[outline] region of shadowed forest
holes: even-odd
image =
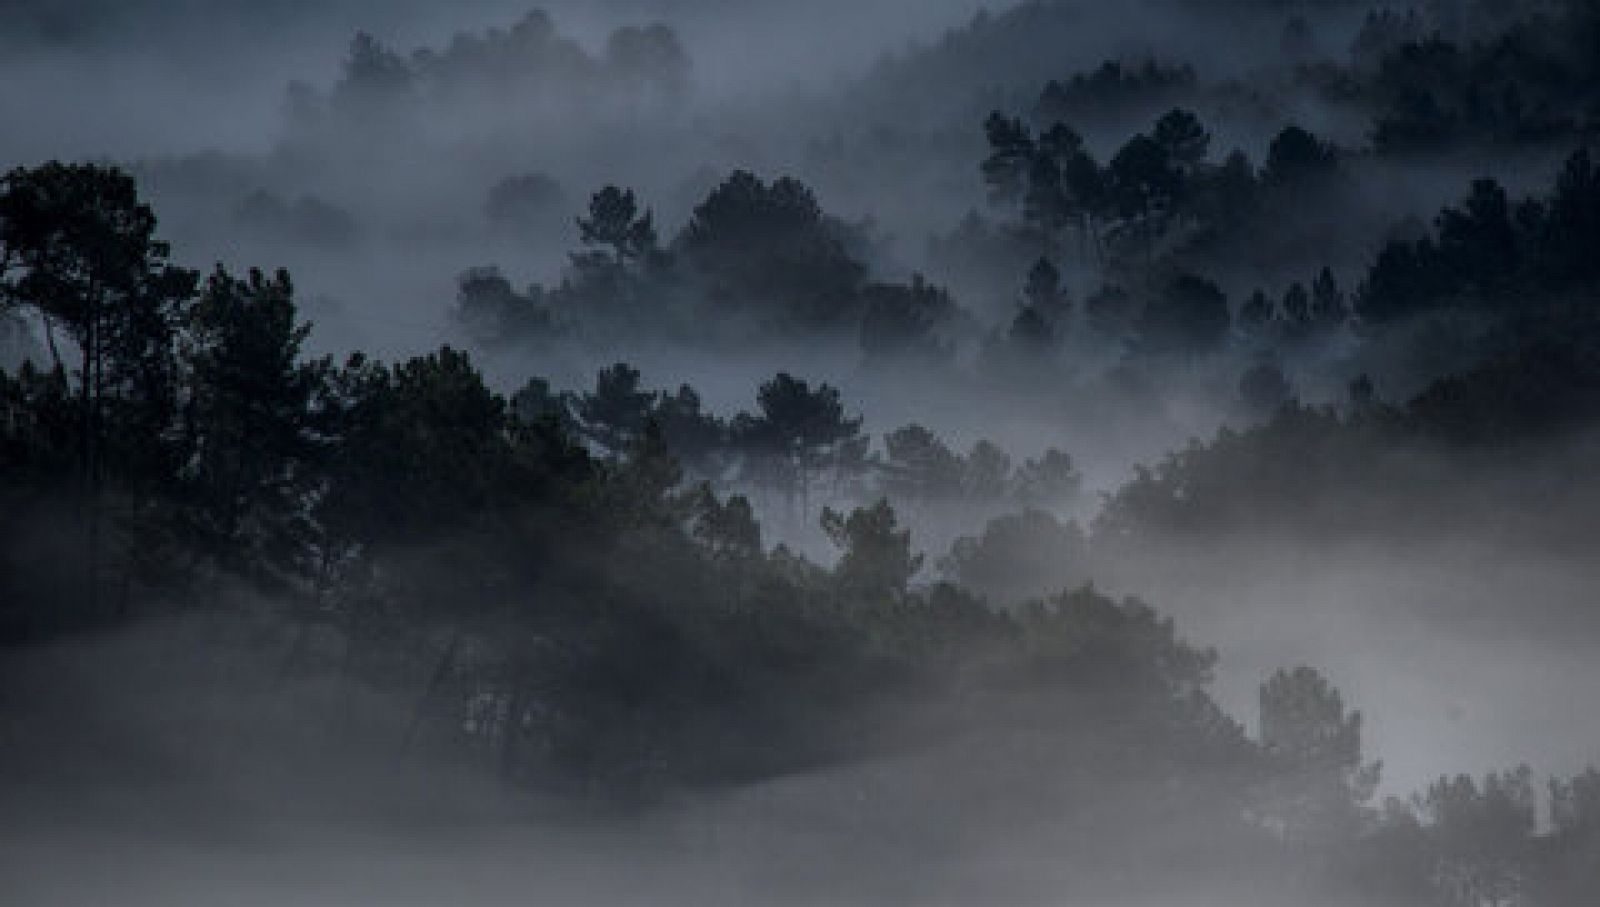
[[[0,662],[0,900],[20,904],[986,904],[1568,907],[1600,895],[1600,4],[1593,0],[1212,0],[782,3],[707,0],[505,3],[14,0],[0,14]]]

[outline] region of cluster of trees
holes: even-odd
[[[951,581],[1000,601],[1018,600],[1092,579],[1098,565],[1141,561],[1164,542],[1202,540],[1233,533],[1321,542],[1394,535],[1427,537],[1468,523],[1497,539],[1537,544],[1547,551],[1571,551],[1593,532],[1597,501],[1582,480],[1593,454],[1589,432],[1600,415],[1600,345],[1592,323],[1583,331],[1569,331],[1558,341],[1541,332],[1516,349],[1461,374],[1440,378],[1401,406],[1383,402],[1365,375],[1352,382],[1342,407],[1302,405],[1278,365],[1267,361],[1247,371],[1240,392],[1257,424],[1244,429],[1223,428],[1208,442],[1194,441],[1150,466],[1135,466],[1133,477],[1107,495],[1087,528],[1063,518],[1064,510],[1019,504],[1016,511],[992,518],[978,533],[957,539],[936,566]],[[1535,483],[1505,481],[1506,470],[1538,469],[1544,478]],[[1431,493],[1443,476],[1472,493],[1442,496]]]
[[[510,400],[513,411],[526,420],[552,419],[603,459],[620,460],[651,432],[658,432],[664,445],[692,478],[718,486],[773,491],[806,515],[811,497],[864,500],[880,494],[902,506],[920,507],[961,502],[984,509],[1014,504],[1060,510],[1075,504],[1082,482],[1068,454],[1053,448],[1019,465],[993,442],[979,441],[963,456],[922,425],[908,425],[883,435],[882,452],[873,449],[860,417],[848,415],[838,389],[780,373],[756,389],[756,410],[724,418],[706,410],[698,391],[686,384],[673,391],[644,389],[640,371],[624,362],[600,370],[592,390],[556,393],[544,379],[533,379]]]
[[[1600,66],[1592,48],[1600,29],[1600,12],[1588,0],[1568,0],[1541,14],[1529,14],[1487,39],[1447,39],[1434,32],[1425,35],[1415,18],[1370,18],[1356,46],[1357,53],[1377,57],[1369,91],[1376,109],[1372,137],[1376,149],[1389,153],[1435,152],[1467,144],[1532,143],[1590,138],[1600,126]]]
[[[577,225],[583,250],[572,254],[570,269],[560,284],[550,289],[537,285],[519,294],[494,270],[471,271],[462,278],[458,312],[477,340],[489,346],[545,337],[550,327],[580,326],[587,330],[665,329],[688,343],[727,343],[795,331],[854,339],[869,364],[944,363],[954,350],[947,336],[964,315],[947,292],[915,275],[905,283],[872,280],[865,259],[871,242],[863,229],[826,214],[807,185],[787,176],[768,182],[747,171],[736,171],[709,193],[671,242],[662,242],[652,214],[631,190],[608,186],[595,193]]]
[[[1579,149],[1568,158],[1549,195],[1542,198],[1528,198],[1514,204],[1497,181],[1477,179],[1459,207],[1446,208],[1435,218],[1433,235],[1389,241],[1379,252],[1356,295],[1356,310],[1366,322],[1380,323],[1440,310],[1512,314],[1549,307],[1551,301],[1561,302],[1592,289],[1599,274],[1592,251],[1600,237],[1600,168],[1587,149]]]
[[[538,381],[509,401],[489,390],[467,356],[449,348],[394,364],[307,358],[288,275],[195,273],[173,265],[130,178],[112,168],[53,165],[8,173],[0,190],[0,303],[46,336],[33,361],[0,375],[0,503],[27,528],[0,541],[0,630],[7,645],[120,622],[178,603],[251,622],[256,612],[230,605],[239,589],[269,594],[279,609],[255,643],[285,648],[285,672],[323,669],[418,696],[413,718],[396,745],[467,752],[508,781],[636,801],[677,785],[719,784],[887,750],[905,737],[879,733],[885,714],[919,714],[917,740],[983,740],[996,779],[1061,773],[1059,758],[1020,763],[1041,726],[1074,758],[1069,777],[1157,778],[1150,820],[1175,808],[1216,822],[1269,862],[1317,868],[1314,885],[1358,886],[1373,897],[1441,896],[1460,904],[1535,895],[1565,904],[1592,885],[1600,784],[1592,772],[1553,785],[1551,830],[1535,829],[1527,772],[1442,781],[1412,803],[1370,807],[1377,769],[1361,750],[1360,721],[1322,674],[1305,668],[1275,674],[1262,688],[1261,738],[1252,740],[1206,694],[1216,653],[1189,645],[1150,606],[1079,587],[1000,608],[956,584],[912,585],[922,561],[887,500],[846,514],[823,509],[820,523],[841,554],[831,570],[764,541],[748,500],[687,483],[672,444],[714,426],[691,391],[646,393],[626,365],[602,371],[594,393],[558,397]],[[958,458],[928,432],[911,426],[888,438],[891,480],[959,495],[1028,486],[1046,497],[1076,487],[1069,461],[1054,453],[1017,471],[989,444]],[[803,470],[830,446],[858,444],[860,422],[845,416],[836,391],[781,375],[760,388],[760,414],[735,417],[736,433]],[[1043,526],[1078,537],[1035,510],[954,551],[948,573],[1006,596],[993,552]],[[1194,454],[1113,498],[1106,519],[1126,523],[1152,482],[1183,486],[1168,499],[1203,510],[1219,500],[1196,475],[1209,455]],[[1450,406],[1422,398],[1406,413],[1377,412],[1367,423],[1404,422]],[[1331,414],[1289,413],[1281,419],[1342,426]],[[319,627],[340,643],[332,652],[307,641]],[[1270,462],[1305,464],[1274,449]]]
[[[1288,401],[1269,421],[1245,430],[1222,429],[1210,443],[1194,443],[1169,455],[1153,468],[1138,467],[1134,478],[1108,497],[1094,524],[1096,538],[1109,544],[1226,530],[1307,531],[1329,535],[1450,526],[1494,512],[1494,523],[1511,537],[1537,538],[1553,547],[1570,544],[1575,528],[1592,522],[1594,500],[1582,490],[1583,432],[1599,414],[1593,399],[1600,382],[1600,362],[1591,335],[1558,343],[1545,339],[1459,375],[1440,379],[1401,407],[1378,401],[1371,380],[1354,381],[1346,407],[1308,407]],[[1570,476],[1571,485],[1558,492],[1523,487],[1498,489],[1487,477],[1535,454],[1546,474]],[[1479,488],[1478,496],[1440,500],[1398,491],[1428,486],[1446,466],[1463,483]]]
[[[1330,185],[1340,171],[1338,151],[1297,127],[1284,129],[1271,145],[1266,166],[1258,173],[1237,153],[1220,166],[1208,162],[1209,133],[1190,113],[1177,109],[1163,116],[1149,135],[1136,136],[1103,168],[1088,155],[1077,136],[1060,123],[1036,137],[1019,121],[993,115],[987,125],[992,152],[981,167],[995,198],[1018,213],[1017,235],[1046,251],[1027,272],[1022,305],[1006,330],[988,341],[985,371],[1031,368],[1059,351],[1076,315],[1056,264],[1074,236],[1086,250],[1109,254],[1114,277],[1084,303],[1080,316],[1089,327],[1136,354],[1194,356],[1222,348],[1234,327],[1258,347],[1285,348],[1332,336],[1356,314],[1370,326],[1441,308],[1496,310],[1525,304],[1530,286],[1546,294],[1582,288],[1593,280],[1587,246],[1592,243],[1596,168],[1586,151],[1572,155],[1550,196],[1512,204],[1495,181],[1480,180],[1460,208],[1445,209],[1436,220],[1437,237],[1393,240],[1382,249],[1355,293],[1348,296],[1326,267],[1308,285],[1293,283],[1276,302],[1259,290],[1233,308],[1218,285],[1181,267],[1152,261],[1157,242],[1172,243],[1218,227],[1220,220],[1264,216],[1287,190]],[[631,191],[609,186],[596,193],[578,225],[582,245],[561,285],[518,292],[493,268],[464,273],[457,312],[477,340],[490,346],[573,331],[669,326],[704,343],[708,322],[737,337],[796,329],[854,337],[869,365],[948,367],[971,324],[950,293],[915,276],[906,283],[872,281],[864,257],[868,240],[861,230],[827,215],[806,186],[786,177],[770,182],[738,171],[710,193],[672,242],[662,243],[651,213]],[[1121,257],[1134,247],[1145,250],[1144,264]]]
[[[1346,325],[1351,315],[1350,302],[1330,268],[1324,267],[1313,278],[1308,289],[1305,283],[1297,281],[1291,283],[1279,301],[1275,302],[1260,288],[1241,304],[1236,321],[1241,331],[1253,338],[1275,348],[1286,344],[1324,337]]]
[[[1059,271],[1046,259],[1040,259],[1030,270],[1019,309],[1006,330],[990,337],[979,358],[981,372],[1008,381],[1015,387],[1025,387],[1060,364],[1058,355],[1074,331],[1092,337],[1092,343],[1141,360],[1192,361],[1226,347],[1235,321],[1227,295],[1216,283],[1184,268],[1163,264],[1101,284],[1078,308],[1059,284]]]
[[[1272,140],[1264,166],[1258,171],[1241,151],[1234,151],[1220,164],[1210,160],[1211,133],[1191,111],[1176,107],[1160,117],[1148,133],[1133,136],[1102,166],[1085,148],[1081,136],[1064,122],[1055,122],[1035,135],[1022,120],[993,112],[984,125],[991,153],[980,166],[992,200],[1017,215],[1019,228],[1048,254],[1072,247],[1066,240],[1075,237],[1078,250],[1092,259],[1153,256],[1160,242],[1224,232],[1246,221],[1275,195],[1295,194],[1327,187],[1339,172],[1339,150],[1297,126],[1286,127]]]
[[[286,669],[308,670],[310,628],[330,627],[345,644],[338,658],[348,676],[403,686],[430,676],[409,740],[442,739],[480,753],[510,779],[567,779],[595,792],[739,777],[859,748],[851,722],[929,682],[979,639],[1016,652],[1016,671],[1052,660],[1093,670],[1095,651],[1159,631],[1156,650],[1136,649],[1156,716],[1184,679],[1167,673],[1194,658],[1149,611],[1086,593],[1015,619],[950,586],[915,592],[908,585],[919,563],[887,502],[847,515],[824,511],[822,525],[842,550],[834,571],[763,545],[748,502],[688,486],[656,420],[624,433],[618,414],[670,409],[674,401],[632,391],[637,374],[619,368],[604,374],[597,392],[574,400],[575,435],[560,414],[492,394],[465,354],[449,349],[390,365],[355,356],[341,364],[300,355],[308,327],[298,321],[288,275],[199,275],[171,265],[129,177],[101,167],[53,165],[8,173],[0,200],[4,305],[46,332],[50,358],[0,379],[0,497],[32,532],[9,535],[2,554],[7,645],[126,620],[170,601],[225,612],[233,589],[270,591],[294,637]],[[860,422],[842,418],[836,392],[780,377],[762,388],[763,415],[746,420],[750,436],[803,452],[822,434],[855,436]],[[611,457],[591,456],[580,435],[608,447]]]
[[[1189,65],[1165,66],[1151,58],[1138,65],[1128,65],[1116,60],[1108,60],[1092,71],[1075,74],[1066,80],[1051,80],[1046,84],[1032,110],[1032,121],[1038,123],[1081,122],[1104,118],[1112,113],[1123,114],[1130,107],[1149,107],[1158,109],[1173,102],[1178,96],[1192,91],[1199,81],[1195,70]]]
[[[1405,45],[1419,42],[1428,37],[1429,28],[1415,7],[1401,11],[1385,7],[1368,11],[1350,46],[1351,63],[1358,69],[1371,72],[1377,69],[1388,55]]]
[[[596,56],[558,31],[548,12],[533,10],[507,28],[490,28],[479,34],[460,32],[444,49],[419,48],[407,55],[395,51],[364,31],[353,37],[339,79],[324,98],[304,84],[293,87],[291,97],[304,128],[330,112],[344,122],[369,126],[414,113],[419,103],[458,104],[477,100],[540,97],[555,84],[596,97],[615,90],[673,98],[687,90],[691,63],[675,32],[668,25],[624,26],[609,33],[603,52]]]

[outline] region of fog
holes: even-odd
[[[1178,904],[1568,904],[1592,891],[1600,754],[1600,576],[1587,548],[1600,516],[1593,474],[1600,384],[1595,207],[1600,15],[1586,1],[1429,3],[1020,0],[483,0],[471,3],[10,0],[0,13],[0,489],[12,532],[0,541],[0,878],[7,903]],[[120,178],[157,221],[128,246],[95,244],[136,224]],[[1458,774],[1484,779],[1481,793],[1434,785]]]

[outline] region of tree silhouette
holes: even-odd
[[[918,273],[909,285],[874,283],[863,289],[862,298],[865,309],[860,331],[860,343],[868,364],[879,366],[916,364],[939,365],[949,358],[952,349],[940,339],[939,329],[953,319],[957,308],[946,290],[927,283]]]
[[[1536,824],[1537,808],[1530,770],[1524,766],[1512,771],[1487,774],[1481,788],[1469,776],[1442,777],[1414,800],[1417,808],[1427,822],[1435,885],[1450,904],[1471,905],[1487,904],[1500,905],[1520,903],[1532,860],[1532,838]]]
[[[1107,181],[1109,196],[1116,213],[1131,225],[1140,245],[1147,254],[1151,252],[1167,216],[1176,204],[1182,185],[1182,176],[1166,147],[1148,136],[1141,135],[1131,138],[1113,157],[1107,167]]]
[[[1348,320],[1349,310],[1345,296],[1339,286],[1330,268],[1324,267],[1315,278],[1311,287],[1310,316],[1315,325],[1324,330],[1332,330],[1342,325]]]
[[[591,196],[587,217],[577,218],[581,243],[587,246],[605,246],[610,248],[613,260],[618,266],[642,261],[656,249],[657,239],[652,214],[648,209],[641,213],[634,190],[608,185]]]
[[[824,214],[813,192],[798,180],[784,176],[769,184],[747,171],[735,171],[697,206],[675,245],[695,273],[706,282],[713,302],[724,307],[764,314],[766,320],[809,328],[834,327],[852,323],[860,314],[860,290],[867,270],[850,252],[861,241],[855,230]]]
[[[843,554],[833,574],[842,590],[851,597],[870,602],[899,599],[905,595],[909,582],[921,567],[924,558],[911,553],[909,529],[899,530],[896,514],[886,499],[881,499],[869,508],[857,508],[847,516],[825,507],[821,519],[822,528]]]
[[[888,433],[884,438],[887,454],[885,486],[891,497],[903,505],[953,498],[962,491],[963,460],[934,434],[923,426],[912,424]]]
[[[1198,171],[1207,158],[1211,137],[1201,122],[1191,111],[1175,108],[1162,116],[1156,123],[1152,132],[1152,139],[1166,151],[1169,158],[1184,175],[1191,175]]]
[[[1381,764],[1363,762],[1360,712],[1347,712],[1341,696],[1321,673],[1308,667],[1276,671],[1260,688],[1260,743],[1276,772],[1269,786],[1265,806],[1267,816],[1289,840],[1319,844],[1350,834],[1363,820],[1362,806],[1371,798],[1378,780]]]
[[[0,181],[0,288],[7,307],[33,311],[43,323],[51,358],[59,366],[63,355],[54,333],[61,329],[76,347],[79,408],[79,474],[87,537],[86,580],[91,610],[100,590],[101,512],[103,483],[108,475],[123,482],[149,481],[170,472],[175,451],[164,440],[174,411],[177,389],[173,336],[184,307],[193,294],[197,275],[168,263],[168,245],[155,239],[156,216],[139,198],[133,178],[112,167],[51,163],[32,170],[17,168]]]
[[[1288,126],[1278,133],[1269,145],[1268,153],[1262,174],[1263,183],[1276,187],[1317,187],[1339,171],[1339,152],[1335,147],[1316,138],[1313,134],[1297,126]]]
[[[627,363],[617,363],[598,372],[594,389],[572,398],[571,409],[581,434],[611,456],[619,456],[642,435],[656,408],[657,394],[640,388],[641,372]]]
[[[306,502],[313,499],[322,480],[321,463],[329,428],[317,413],[329,365],[326,361],[301,362],[301,347],[311,328],[296,320],[292,284],[284,271],[269,278],[257,270],[240,280],[218,268],[209,278],[187,321],[181,353],[186,376],[180,423],[187,453],[183,472],[182,529],[189,543],[217,568],[276,587],[311,576],[315,531]]]
[[[838,390],[825,383],[815,387],[784,372],[760,386],[757,396],[759,415],[743,417],[735,423],[735,435],[754,456],[758,468],[766,470],[784,489],[791,504],[798,499],[804,512],[813,476],[822,468],[845,457],[861,439],[861,418],[846,417]]]

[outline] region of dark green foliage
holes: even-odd
[[[1401,408],[1378,404],[1370,379],[1354,382],[1350,414],[1301,406],[1282,407],[1268,422],[1243,432],[1223,428],[1210,443],[1193,442],[1151,468],[1138,467],[1135,478],[1110,496],[1095,523],[1097,536],[1109,542],[1221,531],[1306,532],[1316,537],[1372,532],[1376,526],[1397,532],[1460,524],[1467,499],[1415,499],[1396,490],[1428,487],[1439,480],[1433,462],[1453,463],[1461,482],[1472,484],[1479,468],[1491,474],[1548,444],[1570,443],[1599,417],[1595,405],[1600,369],[1588,344],[1570,341],[1525,348],[1464,374],[1437,382]],[[1550,545],[1567,545],[1573,536],[1552,513],[1561,512],[1587,526],[1589,496],[1544,489],[1469,500],[1494,514],[1492,525],[1505,533],[1539,531]],[[1582,447],[1575,462],[1558,460],[1547,466],[1580,486]]]
[[[0,315],[23,313],[43,327],[51,364],[0,372],[0,506],[24,528],[0,541],[0,643],[33,639],[201,601],[225,619],[239,589],[297,634],[334,639],[343,680],[423,696],[404,741],[478,755],[505,780],[639,803],[682,786],[742,783],[931,741],[982,750],[984,779],[1058,820],[1079,814],[1090,839],[1101,821],[1085,804],[1114,803],[1140,820],[1200,819],[1271,860],[1327,854],[1366,886],[1361,895],[1572,903],[1593,890],[1600,789],[1593,772],[1553,785],[1550,830],[1537,828],[1528,772],[1441,781],[1409,807],[1367,808],[1378,771],[1362,750],[1360,715],[1312,668],[1274,674],[1261,689],[1261,740],[1251,742],[1206,693],[1217,655],[1188,643],[1152,607],[1080,586],[1100,552],[1146,554],[1153,538],[1245,531],[1399,532],[1428,519],[1457,526],[1463,511],[1419,512],[1394,492],[1437,481],[1438,452],[1499,466],[1600,419],[1594,318],[1516,310],[1512,295],[1554,288],[1581,298],[1594,279],[1600,171],[1578,153],[1549,199],[1517,204],[1488,180],[1438,218],[1436,236],[1385,248],[1357,299],[1371,325],[1460,300],[1507,315],[1506,355],[1390,408],[1359,378],[1345,412],[1302,408],[1268,349],[1237,390],[1265,424],[1183,449],[1110,494],[1090,539],[1070,520],[1084,482],[1070,456],[1053,448],[1020,466],[990,441],[962,454],[920,425],[888,433],[880,460],[837,389],[781,373],[759,387],[756,412],[721,420],[691,386],[656,390],[627,362],[601,370],[592,390],[564,395],[536,377],[508,400],[493,391],[467,354],[449,347],[399,362],[308,360],[288,275],[215,271],[204,285],[171,264],[129,179],[110,168],[52,166],[9,174],[0,195]],[[1192,241],[1337,184],[1341,153],[1302,129],[1279,134],[1259,181],[1241,153],[1211,164],[1209,131],[1192,112],[1174,108],[1100,167],[1064,122],[1033,135],[1021,121],[991,117],[983,173],[998,203],[1014,206],[1027,247],[1020,312],[993,343],[1050,394],[1072,311],[1061,269],[1109,262],[1113,280],[1084,303],[1088,322],[1152,374],[1223,348],[1232,318],[1220,286],[1160,257],[1201,248]],[[948,293],[915,275],[907,284],[868,281],[859,231],[827,216],[804,184],[737,173],[714,189],[667,254],[632,190],[602,188],[577,224],[583,246],[561,288],[521,293],[492,268],[463,275],[457,314],[485,343],[550,333],[559,314],[587,310],[633,324],[728,313],[857,338],[870,366],[947,365],[961,313]],[[402,58],[365,36],[357,41],[338,97],[360,119],[505,66],[526,77],[568,53],[539,14],[510,30],[464,38],[447,53]],[[841,552],[831,571],[765,541],[751,499],[726,491],[738,479],[799,501],[831,477],[834,491],[875,469],[887,497],[847,514],[824,507],[820,526]],[[1255,342],[1317,353],[1338,349],[1351,306],[1329,267],[1274,300],[1259,291],[1240,307],[1238,327]],[[669,30],[617,31],[600,66],[618,80],[682,90],[687,63]],[[954,584],[920,585],[923,561],[899,515],[942,506],[992,520],[939,564]],[[118,607],[74,612],[74,569],[126,590]],[[542,185],[505,185],[507,222],[524,217]],[[104,506],[110,556],[79,540]],[[682,305],[688,287],[709,289],[711,306]],[[1122,800],[1085,795],[1106,785]]]
[[[431,106],[440,107],[516,97],[523,103],[548,99],[555,86],[581,86],[585,91],[671,102],[684,94],[691,64],[675,32],[667,25],[623,26],[610,32],[602,54],[592,54],[573,39],[558,32],[548,12],[533,9],[507,27],[493,27],[475,32],[457,32],[447,46],[437,49],[424,46],[403,54],[361,32],[351,41],[340,78],[325,98],[332,122],[319,115],[325,99],[304,90],[298,124],[316,138],[310,127],[334,127],[345,135],[368,141],[375,137],[373,130],[402,125]]]
[[[1262,290],[1257,289],[1242,305],[1237,316],[1239,329],[1252,338],[1264,338],[1271,330],[1277,317],[1277,308]]]
[[[1540,864],[1542,871],[1530,886],[1538,902],[1565,905],[1580,905],[1600,884],[1600,771],[1591,768],[1569,780],[1552,780],[1550,785],[1549,816],[1552,833],[1541,849]]]
[[[185,452],[178,520],[187,544],[219,570],[277,585],[308,573],[316,536],[304,503],[320,490],[321,468],[330,430],[320,401],[330,364],[326,361],[302,362],[301,347],[311,328],[297,321],[290,278],[282,271],[270,278],[255,270],[240,280],[217,268],[188,315],[181,347],[185,379],[179,423]]]
[[[196,275],[167,263],[168,247],[154,237],[156,221],[152,210],[140,201],[132,178],[109,167],[51,164],[32,170],[15,170],[5,176],[0,192],[0,287],[6,306],[34,311],[43,320],[52,359],[62,363],[54,332],[60,329],[77,349],[76,377],[85,425],[80,439],[83,474],[97,483],[107,463],[129,478],[142,471],[157,472],[171,465],[160,461],[171,454],[156,443],[175,406],[176,380],[173,338],[183,305],[195,286]],[[105,447],[115,447],[115,456],[102,456]]]
[[[1101,221],[1109,214],[1105,174],[1083,147],[1081,138],[1065,124],[1057,123],[1038,135],[1037,141],[1020,120],[1006,118],[996,110],[984,123],[990,154],[979,166],[994,203],[1018,207],[1024,229],[1047,251],[1055,247],[1067,231],[1075,231],[1086,245],[1098,244]]]
[[[1309,326],[1311,315],[1311,298],[1304,284],[1295,281],[1288,287],[1280,304],[1280,309],[1291,331],[1303,330]]]
[[[676,244],[692,271],[707,283],[713,302],[728,309],[768,313],[779,322],[811,327],[838,326],[857,313],[854,304],[865,276],[865,268],[849,254],[850,229],[824,214],[810,188],[787,176],[768,184],[749,172],[737,171],[700,203]]]
[[[1331,188],[1339,171],[1338,151],[1300,128],[1285,129],[1272,144],[1272,155],[1259,178],[1246,155],[1235,149],[1219,164],[1210,160],[1211,133],[1197,115],[1185,108],[1172,108],[1155,120],[1149,132],[1130,136],[1102,167],[1085,149],[1079,134],[1060,121],[1034,136],[1022,121],[994,111],[983,124],[991,153],[979,165],[993,204],[1016,211],[1019,221],[1013,231],[1025,252],[1035,248],[1050,254],[1072,253],[1091,261],[1132,262],[1188,248],[1202,248],[1244,228],[1261,223],[1264,214],[1279,215],[1295,195]]]
[[[1570,155],[1549,197],[1512,204],[1494,180],[1477,180],[1459,208],[1445,208],[1435,220],[1435,236],[1389,242],[1379,253],[1356,296],[1356,311],[1371,322],[1392,321],[1432,310],[1452,308],[1503,314],[1540,309],[1540,296],[1551,297],[1591,288],[1600,276],[1593,251],[1600,238],[1600,170],[1586,149]]]
[[[1264,183],[1271,186],[1298,188],[1318,188],[1326,185],[1328,181],[1339,172],[1339,150],[1298,126],[1288,126],[1271,141],[1261,177]]]
[[[453,314],[477,343],[493,348],[551,335],[555,328],[553,315],[543,299],[545,293],[535,285],[527,295],[516,292],[497,267],[470,269],[458,278],[457,304]]]
[[[705,545],[713,556],[742,562],[760,556],[763,552],[760,528],[748,499],[740,495],[731,496],[725,501],[718,500],[708,487],[702,486],[699,491],[698,512],[694,518],[693,533],[696,539]]]
[[[924,281],[921,275],[915,275],[909,285],[875,283],[864,288],[861,301],[865,307],[861,328],[860,343],[867,363],[876,367],[912,364],[941,365],[951,356],[950,346],[940,339],[940,329],[955,318],[956,306],[947,292]]]
[[[336,482],[324,500],[322,520],[336,536],[360,543],[412,544],[434,535],[482,524],[514,503],[500,495],[515,465],[504,401],[489,391],[465,353],[444,346],[438,352],[390,367],[355,356],[334,376],[332,414],[339,443],[334,464]]]
[[[1311,288],[1310,319],[1318,328],[1326,330],[1336,328],[1344,324],[1348,319],[1350,314],[1346,298],[1331,270],[1325,266],[1315,278]]]
[[[1026,507],[1041,508],[1058,510],[1075,503],[1082,490],[1082,478],[1069,455],[1055,448],[1048,448],[1039,459],[1029,459],[1018,470],[1015,479],[1015,495],[1018,501]]]
[[[724,421],[703,409],[699,394],[690,386],[682,384],[674,394],[663,393],[659,396],[653,417],[660,427],[664,440],[673,454],[690,470],[700,475],[718,476],[726,467],[730,452],[729,427]]]
[[[1111,682],[1116,714],[1167,721],[1188,719],[1192,714],[1174,706],[1191,701],[1209,684],[1217,656],[1213,650],[1193,648],[1177,636],[1172,622],[1135,598],[1118,603],[1088,586],[1024,604],[1016,618],[1025,631],[1030,673],[1076,686]],[[1237,726],[1218,728],[1225,737],[1237,734]]]
[[[155,238],[156,216],[140,199],[133,178],[112,167],[50,163],[37,168],[12,170],[0,182],[0,310],[26,312],[41,321],[55,374],[71,374],[77,384],[75,455],[77,521],[82,532],[81,565],[75,577],[88,620],[102,619],[101,594],[113,565],[129,575],[149,511],[149,496],[171,481],[183,454],[171,431],[178,403],[180,379],[174,339],[197,282],[196,274],[168,263],[168,246]],[[75,346],[76,370],[68,373],[56,331]],[[122,548],[112,560],[108,540]]]
[[[1539,438],[1561,437],[1581,430],[1600,414],[1600,360],[1594,347],[1570,339],[1566,342],[1544,342],[1513,355],[1493,360],[1465,374],[1443,378],[1418,395],[1408,408],[1413,420],[1431,435],[1451,443],[1511,449]]]
[[[758,415],[741,414],[732,425],[734,436],[747,455],[747,468],[755,479],[783,489],[792,504],[798,497],[803,509],[814,474],[828,468],[852,469],[859,462],[866,439],[861,433],[862,419],[847,416],[838,390],[825,383],[813,388],[809,383],[783,372],[761,386],[757,393]]]
[[[1199,119],[1190,111],[1176,107],[1157,120],[1151,134],[1155,142],[1166,151],[1169,160],[1184,174],[1193,174],[1207,160],[1211,136]]]
[[[886,455],[884,488],[894,500],[907,502],[946,499],[958,496],[962,491],[963,464],[961,457],[928,429],[919,425],[907,425],[884,436]]]
[[[342,116],[369,123],[377,118],[397,115],[407,104],[415,101],[415,75],[405,59],[366,32],[359,32],[352,38],[343,66],[342,78],[331,97],[332,106]]]
[[[1049,513],[1027,508],[1020,513],[996,518],[988,522],[979,536],[958,538],[947,556],[939,560],[939,569],[954,582],[1002,604],[1034,598],[1082,583],[1087,549],[1085,536],[1075,523],[1062,523]]]
[[[1061,322],[1071,311],[1071,302],[1061,285],[1061,273],[1047,258],[1040,257],[1028,272],[1023,292],[1025,303],[1041,317],[1052,323]]]
[[[896,599],[905,595],[910,582],[921,567],[923,556],[911,554],[910,531],[898,529],[896,515],[887,500],[880,499],[874,506],[855,510],[847,516],[824,507],[821,519],[822,528],[842,553],[834,576],[846,596],[872,602]]]
[[[1531,15],[1486,40],[1452,41],[1438,35],[1426,35],[1411,21],[1370,19],[1357,46],[1369,62],[1376,58],[1373,92],[1378,105],[1372,136],[1375,147],[1386,153],[1418,153],[1475,144],[1536,143],[1571,139],[1593,128],[1595,90],[1600,78],[1592,43],[1600,17],[1592,4],[1581,2],[1556,4],[1544,15]]]
[[[652,212],[645,210],[641,214],[634,191],[607,186],[593,195],[589,204],[588,218],[577,218],[580,240],[584,245],[608,247],[616,263],[620,265],[642,260],[655,250],[657,241]]]
[[[1182,185],[1182,177],[1168,148],[1156,139],[1141,135],[1131,138],[1107,164],[1107,187],[1113,210],[1121,217],[1139,223],[1143,229],[1151,229],[1147,222],[1170,211],[1175,204]]]
[[[1365,820],[1363,805],[1372,798],[1382,766],[1363,762],[1360,712],[1346,712],[1342,698],[1323,675],[1308,667],[1276,671],[1260,688],[1260,742],[1270,767],[1261,808],[1267,821],[1277,825],[1290,841],[1326,846],[1329,842],[1354,837]]]
[[[1047,83],[1033,109],[1033,119],[1039,122],[1080,121],[1123,111],[1135,103],[1157,108],[1166,99],[1193,87],[1197,81],[1197,73],[1189,66],[1164,66],[1150,58],[1138,66],[1128,66],[1119,61],[1106,61],[1093,71],[1076,74],[1066,81],[1053,80]]]
[[[655,409],[657,397],[655,393],[641,389],[641,372],[625,363],[617,363],[597,373],[594,390],[573,397],[570,406],[577,427],[582,436],[596,445],[602,451],[613,456],[619,455],[641,436]]]
[[[1521,767],[1511,771],[1487,774],[1481,787],[1469,776],[1442,777],[1417,798],[1415,806],[1428,825],[1428,854],[1433,864],[1432,881],[1450,904],[1514,903],[1523,891],[1530,867],[1538,807],[1529,768]]]

